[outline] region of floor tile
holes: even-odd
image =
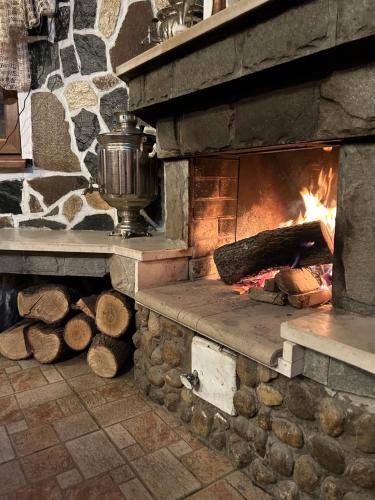
[[[200,448],[204,446],[204,445],[198,438],[194,437],[190,429],[185,426],[181,426],[179,427],[174,429],[177,434],[185,441],[195,450]]]
[[[157,415],[163,420],[171,427],[176,428],[174,427],[179,427],[181,424],[181,420],[180,422],[179,418],[167,411],[162,408],[159,407],[154,410]]]
[[[11,437],[14,448],[18,456],[25,456],[35,452],[52,446],[58,444],[59,440],[53,428],[49,424],[31,428],[14,434]]]
[[[114,482],[110,476],[104,474],[104,476],[80,483],[64,491],[64,498],[67,500],[125,500],[118,486]]]
[[[37,483],[19,489],[8,497],[9,500],[60,500],[64,497],[55,479],[54,478],[50,478],[41,481]]]
[[[145,453],[141,446],[137,444],[135,444],[123,449],[122,452],[125,458],[130,462],[144,455]]]
[[[9,379],[15,391],[18,392],[34,389],[48,384],[47,379],[43,375],[39,367],[35,367],[27,370],[22,370],[9,376]]]
[[[65,381],[61,382],[58,382],[34,389],[28,390],[15,395],[21,408],[29,408],[34,407],[47,402],[56,400],[66,396],[72,393],[72,391]]]
[[[200,449],[182,457],[181,462],[204,484],[208,484],[218,479],[232,471],[233,467],[230,461],[223,455],[216,452],[212,451],[205,447]]]
[[[13,394],[14,391],[12,386],[8,379],[4,378],[6,379],[0,380],[0,397],[7,396]]]
[[[23,415],[19,408],[16,398],[12,395],[0,398],[0,425],[12,423],[23,419]]]
[[[152,497],[145,487],[142,484],[139,480],[135,478],[121,485],[120,488],[123,493],[126,500],[152,500]]]
[[[8,374],[12,374],[21,370],[21,367],[17,365],[13,365],[15,366],[7,367],[5,368],[5,372]]]
[[[10,440],[4,427],[0,427],[0,463],[3,463],[11,460],[15,458],[15,454],[12,447]]]
[[[83,412],[71,415],[70,415],[54,422],[53,426],[59,437],[61,441],[67,441],[88,433],[98,429],[97,425],[90,415],[86,412]]]
[[[245,499],[250,500],[269,500],[271,499],[270,495],[269,495],[259,488],[256,487],[249,478],[242,472],[237,470],[225,478],[227,482],[233,486]]]
[[[26,430],[28,427],[27,423],[24,419],[13,423],[7,424],[6,426],[8,433],[9,434],[14,434],[14,433]]]
[[[105,431],[116,446],[121,449],[132,445],[136,443],[134,439],[126,429],[119,423],[105,428]]]
[[[144,413],[150,410],[149,406],[137,395],[127,398],[112,402],[90,410],[91,413],[98,422],[103,426],[108,426]]]
[[[71,457],[63,445],[59,445],[46,449],[25,457],[21,459],[22,466],[28,481],[33,482],[52,476],[55,476],[70,469],[74,468],[74,464]]]
[[[114,383],[104,385],[90,391],[82,392],[81,391],[80,396],[89,408],[94,408],[100,405],[110,402],[125,398],[135,393],[134,389],[130,388],[128,385],[123,382],[112,382]]]
[[[243,497],[230,485],[225,481],[222,480],[215,483],[193,495],[188,497],[189,499],[194,500],[243,500]],[[257,497],[253,497],[253,500],[257,500]]]
[[[18,361],[18,365],[24,370],[29,368],[41,366],[39,362],[33,358],[29,358],[31,359],[22,360]]]
[[[117,451],[103,431],[98,431],[76,439],[72,441],[67,442],[66,445],[75,462],[86,479],[108,471],[123,464],[124,460]]]
[[[148,412],[150,413],[130,419],[126,421],[122,424],[145,450],[152,451],[171,444],[179,440],[179,436],[158,416],[153,412]]]
[[[61,375],[53,365],[42,365],[40,369],[47,381],[50,383],[58,382],[63,380],[63,378]]]
[[[193,450],[185,441],[181,440],[168,446],[168,448],[176,457],[180,457],[187,454],[188,453],[192,452]]]
[[[65,416],[66,416],[79,413],[85,410],[85,408],[82,403],[75,394],[73,394],[58,400],[57,403],[61,409],[64,415]]]
[[[25,418],[29,426],[32,427],[52,422],[65,416],[60,407],[56,401],[51,401],[28,409],[24,409]]]
[[[86,359],[86,353],[80,355],[56,364],[54,365],[59,372],[65,379],[70,379],[82,375],[86,374],[91,372]]]
[[[168,449],[162,449],[133,461],[133,465],[138,475],[157,499],[163,499],[174,500],[185,496],[192,493],[200,488],[200,484],[196,478],[177,460]]]
[[[103,378],[99,377],[92,373],[87,373],[89,374],[82,375],[69,380],[70,386],[77,392],[84,392],[88,390],[93,389],[105,385],[105,381]]]
[[[4,369],[11,366],[17,366],[18,364],[17,362],[12,360],[8,360],[8,359],[0,355],[0,369]]]
[[[60,474],[56,477],[56,479],[59,485],[62,489],[65,489],[75,485],[81,482],[82,481],[82,477],[78,470],[75,468]]]
[[[11,461],[0,465],[0,494],[6,494],[16,490],[22,487],[26,484],[25,478],[18,461]]]
[[[133,472],[128,465],[124,465],[110,472],[110,474],[113,480],[116,484],[121,484],[125,482],[134,477],[134,473]]]

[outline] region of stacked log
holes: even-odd
[[[31,286],[19,292],[17,300],[19,313],[24,319],[0,334],[0,354],[9,359],[16,360],[26,359],[32,356],[41,363],[54,363],[62,359],[69,353],[88,350],[87,361],[92,370],[98,375],[104,377],[115,377],[132,355],[132,346],[131,339],[133,323],[134,307],[130,299],[113,290],[106,291],[99,295],[91,295],[87,297],[81,297],[77,300],[76,293],[61,285]]]

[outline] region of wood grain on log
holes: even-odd
[[[32,354],[32,353],[27,341],[27,332],[30,326],[34,324],[36,320],[29,320],[27,319],[17,323],[10,328],[0,333],[0,354],[11,360],[21,360],[29,358]]]
[[[100,332],[112,337],[119,337],[127,332],[127,330],[134,313],[134,309],[133,302],[126,296],[116,291],[105,291],[98,297],[96,307],[96,324]]]
[[[27,318],[31,318],[39,320],[47,324],[54,324],[60,322],[69,313],[71,300],[69,292],[66,287],[59,285],[48,285],[44,286],[35,286],[27,288],[19,292],[17,299],[18,310],[20,315]]]
[[[219,274],[225,283],[232,284],[247,275],[255,275],[265,269],[290,265],[297,259],[300,265],[306,267],[311,265],[328,264],[332,262],[333,248],[329,232],[323,223],[317,221],[308,223],[261,232],[254,236],[217,248],[214,253],[214,260]]]
[[[95,322],[93,318],[89,317],[84,313],[81,313],[69,320],[66,324],[64,330],[64,339],[67,345],[73,350],[77,351],[81,351],[87,348],[90,344],[94,335],[96,334],[97,330]]]
[[[96,374],[101,377],[110,378],[114,377],[127,361],[131,359],[132,349],[129,342],[109,337],[105,335],[98,334],[94,338],[88,352],[87,361],[89,366],[93,371]]]
[[[309,269],[303,268],[301,269],[283,269],[275,276],[275,280],[278,288],[285,293],[290,294],[301,294],[310,292],[319,289],[320,285],[318,281]]]
[[[323,290],[318,290],[307,293],[295,295],[289,295],[288,300],[289,304],[296,308],[300,309],[304,308],[317,306],[325,303],[331,300],[332,294],[330,290],[321,289]]]
[[[95,319],[96,304],[98,296],[96,295],[91,295],[89,296],[80,298],[72,307],[72,309],[79,310],[80,310],[88,316],[94,319]]]
[[[61,327],[53,327],[38,323],[30,327],[27,334],[28,342],[35,358],[35,359],[41,363],[52,363],[59,360],[67,353],[68,349],[64,341],[63,335],[64,329]]]
[[[256,301],[263,302],[283,306],[287,304],[288,300],[287,295],[281,292],[270,292],[266,291],[262,288],[252,288],[249,292],[249,297]]]

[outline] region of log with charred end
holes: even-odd
[[[265,269],[286,266],[298,261],[301,266],[307,267],[311,265],[328,264],[332,262],[333,251],[332,240],[328,238],[329,232],[323,223],[318,221],[261,232],[254,236],[217,248],[214,253],[214,260],[219,274],[225,283],[234,284],[246,275],[255,275]]]
[[[320,285],[319,281],[315,277],[310,270],[305,268],[299,269],[283,269],[275,276],[275,280],[278,288],[285,293],[290,294],[302,294],[310,292],[319,289]]]
[[[310,307],[318,306],[325,303],[329,302],[332,298],[332,294],[330,290],[322,289],[302,294],[294,295],[289,295],[288,300],[289,304],[294,307],[300,309]]]
[[[266,279],[264,283],[264,290],[268,292],[275,292],[279,291],[275,278],[269,278],[271,279]]]
[[[282,306],[286,305],[288,301],[287,295],[281,292],[270,292],[266,291],[262,288],[252,288],[249,292],[250,298],[256,301],[268,303]]]
[[[73,350],[77,351],[81,351],[87,348],[90,344],[93,338],[97,331],[95,320],[84,313],[81,313],[69,320],[66,324],[64,330],[64,339],[67,345]]]
[[[134,313],[134,309],[133,302],[126,296],[116,291],[105,291],[98,297],[96,305],[96,324],[99,331],[106,335],[113,337],[119,337],[125,334],[129,326]]]
[[[26,319],[19,322],[8,329],[0,333],[0,354],[11,360],[23,360],[28,358],[33,354],[27,342],[27,332],[30,326],[34,325],[35,321]]]
[[[24,289],[18,293],[17,302],[19,313],[23,317],[36,319],[48,324],[56,324],[63,320],[70,310],[71,297],[67,288],[59,285],[47,285],[45,286],[35,286]]]
[[[115,377],[118,372],[132,357],[132,349],[129,342],[99,334],[95,336],[88,352],[87,361],[89,366],[95,374],[101,377],[110,378]]]
[[[96,295],[91,295],[89,296],[80,298],[73,306],[72,304],[72,309],[79,310],[86,314],[87,316],[92,318],[95,319],[96,305],[97,300],[98,296]]]
[[[61,327],[53,327],[40,323],[31,326],[28,330],[27,337],[30,348],[36,360],[43,364],[46,364],[55,362],[62,358],[69,350],[64,341],[63,335],[64,329]]]

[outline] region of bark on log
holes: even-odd
[[[247,275],[254,275],[265,269],[290,265],[299,257],[299,265],[304,266],[323,264],[328,264],[332,262],[333,246],[329,232],[324,224],[318,221],[263,232],[251,237],[217,248],[214,253],[214,260],[219,274],[225,283],[232,284]],[[313,241],[313,245],[307,244]]]
[[[96,304],[98,296],[96,295],[91,295],[89,296],[80,298],[72,307],[72,309],[76,310],[80,310],[84,313],[89,317],[95,319]]]
[[[63,335],[64,329],[61,327],[53,327],[38,323],[38,324],[31,326],[28,331],[27,338],[32,352],[36,360],[44,364],[52,363],[59,360],[69,351],[64,341]]]
[[[134,313],[134,307],[131,299],[116,291],[106,291],[99,296],[96,305],[96,325],[100,332],[112,337],[119,337],[126,333],[127,330]]]
[[[283,306],[287,304],[288,300],[287,295],[281,292],[270,292],[266,291],[262,288],[252,288],[249,292],[249,297],[256,301],[278,305]]]
[[[314,291],[319,289],[320,285],[318,281],[309,269],[304,268],[300,269],[285,269],[280,271],[275,277],[275,281],[279,289],[285,293],[290,294],[302,294]]]
[[[27,332],[30,326],[34,324],[36,320],[29,320],[27,319],[17,323],[10,328],[0,333],[0,354],[11,360],[21,360],[29,358],[32,354],[32,352],[27,341]]]
[[[66,324],[64,330],[64,339],[67,345],[73,350],[77,351],[81,351],[87,348],[90,344],[93,338],[97,331],[96,325],[94,319],[90,317],[88,317],[85,313],[81,313],[69,320]]]
[[[95,374],[101,377],[110,378],[115,377],[118,372],[132,356],[132,349],[129,342],[109,337],[105,335],[98,334],[94,338],[88,352],[87,361],[89,366]]]
[[[295,295],[289,295],[288,300],[289,304],[296,308],[300,309],[308,307],[312,307],[320,305],[325,303],[331,300],[332,294],[330,290],[321,289],[323,290],[318,290],[307,293]]]
[[[63,320],[68,313],[70,308],[71,298],[67,288],[59,285],[48,285],[44,286],[35,286],[27,288],[19,292],[17,299],[18,310],[20,315],[27,318],[31,318],[39,320],[47,324],[55,324]]]

